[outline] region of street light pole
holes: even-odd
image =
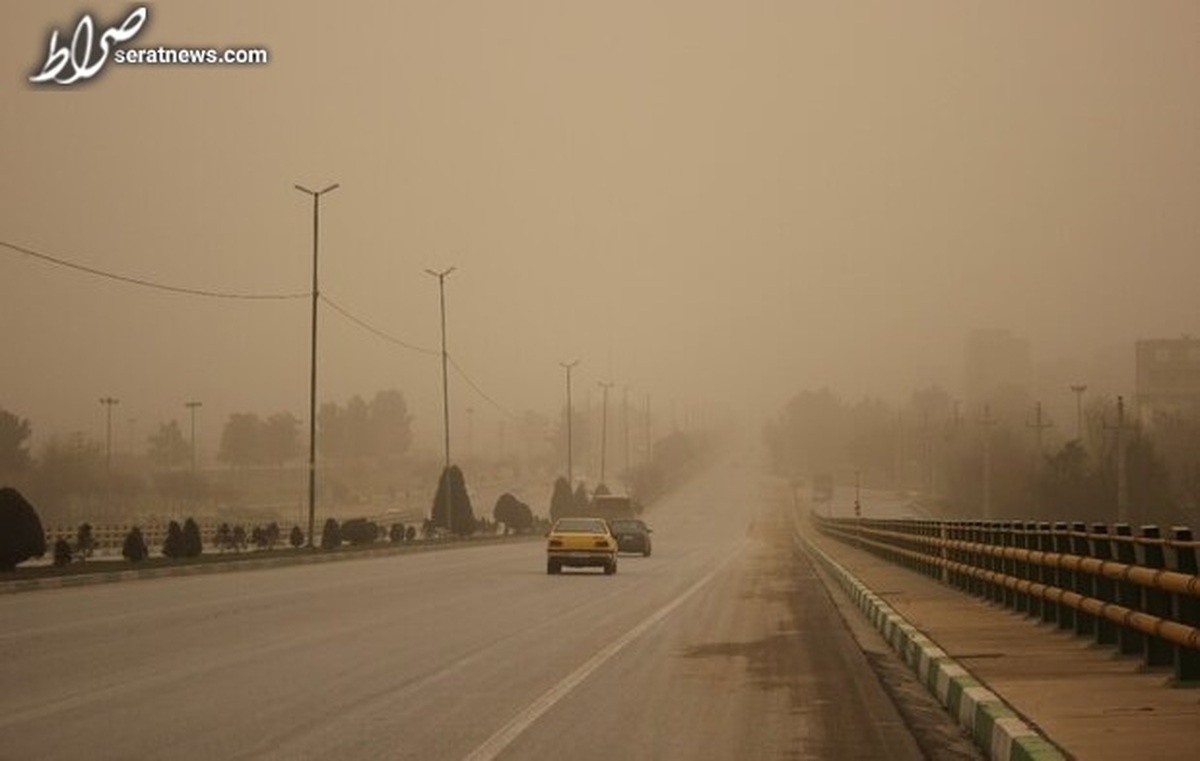
[[[425,272],[438,280],[439,286],[439,294],[441,330],[444,430],[444,468],[442,482],[443,491],[446,502],[446,524],[448,533],[453,533],[453,519],[452,510],[453,500],[449,475],[450,461],[450,416],[448,398],[448,357],[446,339],[446,325],[445,292],[444,288],[445,278],[457,269],[452,266],[442,271],[426,269]]]
[[[99,401],[106,409],[106,469],[111,472],[112,436],[112,407],[119,404],[119,400],[112,397],[102,397]]]
[[[202,402],[198,401],[187,401],[184,406],[190,410],[191,424],[190,438],[191,456],[191,469],[193,473],[196,471],[196,446],[195,441],[196,419],[196,409],[202,406]]]
[[[598,381],[597,385],[602,388],[602,440],[600,456],[600,484],[605,485],[607,437],[607,406],[609,389],[614,385],[612,382],[602,381]]]
[[[317,353],[317,321],[319,293],[318,276],[319,212],[321,196],[340,187],[337,182],[317,191],[312,190],[298,184],[293,185],[297,190],[311,196],[313,203],[313,225],[311,319],[310,397],[309,424],[309,460],[308,464],[309,508],[307,542],[307,548],[314,548],[313,540],[315,527],[315,455],[316,421]]]
[[[579,360],[575,360],[569,363],[558,363],[566,370],[566,390],[567,410],[566,414],[567,432],[567,480],[572,489],[574,488],[573,477],[573,462],[572,421],[573,415],[571,389],[571,371],[575,366],[579,364]]]

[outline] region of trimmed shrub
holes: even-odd
[[[64,567],[70,564],[72,560],[72,550],[70,545],[64,538],[59,538],[54,545],[54,559],[53,563],[55,567]]]
[[[199,557],[202,553],[203,549],[203,545],[199,527],[192,517],[188,517],[185,522],[182,531],[182,556],[190,558]]]
[[[388,534],[389,541],[393,543],[403,542],[405,537],[405,526],[401,523],[391,524]]]
[[[233,547],[233,538],[232,531],[228,523],[224,522],[217,528],[213,538],[213,544],[221,553]]]
[[[528,505],[519,500],[510,493],[506,492],[500,496],[493,510],[493,517],[497,523],[503,523],[505,527],[505,533],[526,531],[533,525],[533,517],[532,512]]]
[[[81,559],[90,557],[93,553],[95,548],[95,541],[93,535],[93,528],[90,523],[85,522],[80,524],[77,530],[75,552]]]
[[[444,469],[439,479],[431,513],[431,520],[436,527],[452,529],[452,533],[461,536],[469,536],[475,532],[477,525],[470,498],[465,485],[464,475],[458,465],[451,465],[448,469]],[[452,519],[448,524],[447,517]]]
[[[364,518],[357,518],[346,521],[341,527],[341,538],[352,545],[359,546],[373,543],[378,539],[379,533],[378,525]]]
[[[18,564],[33,557],[42,557],[46,551],[45,535],[40,519],[32,505],[15,489],[3,486],[0,490],[0,571],[13,571]]]
[[[145,560],[148,556],[148,550],[141,531],[138,527],[134,526],[125,537],[122,552],[123,557],[131,562],[136,563]]]
[[[322,549],[333,549],[341,546],[342,541],[339,524],[333,517],[327,519],[323,527],[320,545]]]
[[[570,485],[566,478],[560,477],[554,482],[550,508],[551,521],[572,514],[574,500]]]
[[[183,531],[181,526],[177,521],[171,520],[168,526],[167,534],[162,547],[162,553],[164,557],[175,559],[185,557],[185,549]]]
[[[408,525],[405,530],[405,541],[411,542],[415,540],[417,532],[416,525]]]
[[[294,548],[300,548],[305,542],[305,537],[304,533],[299,526],[294,525],[289,535],[289,543]]]

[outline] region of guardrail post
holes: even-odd
[[[1141,541],[1137,543],[1138,564],[1148,568],[1165,569],[1165,555],[1163,545],[1159,542],[1161,535],[1158,525],[1143,525],[1140,533],[1141,539],[1151,541]],[[1142,610],[1149,614],[1163,618],[1171,618],[1171,603],[1170,594],[1163,589],[1141,586]],[[1143,653],[1144,665],[1149,666],[1169,665],[1173,663],[1174,657],[1170,643],[1153,636],[1147,636],[1144,641]]]
[[[1040,549],[1040,541],[1038,531],[1038,524],[1034,522],[1025,522],[1024,547],[1031,552]],[[1035,618],[1041,619],[1043,613],[1044,601],[1038,594],[1028,594],[1028,614]],[[1028,560],[1026,562],[1025,578],[1032,583],[1040,583],[1042,578],[1040,565]]]
[[[1114,527],[1118,540],[1113,542],[1118,562],[1128,565],[1138,565],[1138,559],[1132,539],[1132,528],[1127,524],[1121,523]],[[1140,631],[1127,626],[1120,626],[1118,633],[1118,651],[1122,654],[1141,654],[1145,637]],[[1134,583],[1123,580],[1116,583],[1118,605],[1134,610],[1142,611],[1140,588]]]
[[[1081,557],[1090,557],[1090,546],[1086,524],[1082,522],[1074,522],[1071,526],[1071,542],[1072,554]],[[1092,635],[1095,630],[1095,616],[1077,609],[1074,613],[1075,623],[1074,630],[1077,635]],[[1076,571],[1073,590],[1084,597],[1094,596],[1094,575],[1083,571]]]
[[[948,567],[949,555],[946,543],[948,540],[948,527],[946,521],[938,521],[937,526],[938,536],[941,542],[939,553],[941,561],[939,576],[942,584],[948,584],[950,580],[950,575]]]
[[[1071,555],[1072,546],[1069,525],[1065,522],[1055,522],[1054,527],[1054,551],[1061,555]],[[1058,628],[1063,629],[1075,629],[1076,610],[1065,603],[1058,603]],[[1076,571],[1060,565],[1058,569],[1058,581],[1057,585],[1060,589],[1074,591],[1076,583]]]
[[[1018,557],[1014,559],[1012,566],[1013,571],[1012,575],[1019,580],[1028,580],[1028,562],[1020,556],[1020,552],[1027,549],[1026,538],[1027,534],[1024,522],[1014,522],[1013,546],[1018,552]],[[1028,613],[1029,609],[1029,595],[1019,590],[1014,590],[1014,608],[1017,612]]]
[[[1101,523],[1092,524],[1089,540],[1091,556],[1102,561],[1113,560],[1112,542],[1108,537],[1108,526]],[[1092,596],[1108,603],[1117,603],[1116,585],[1113,580],[1097,573],[1092,578]],[[1105,617],[1097,617],[1095,625],[1095,640],[1097,644],[1111,645],[1117,643],[1117,625]]]
[[[1051,524],[1047,522],[1038,522],[1038,549],[1043,552],[1050,553],[1054,552],[1054,537],[1051,531]],[[1058,619],[1059,606],[1057,602],[1047,597],[1042,597],[1041,620],[1047,623],[1055,623]],[[1040,579],[1043,584],[1052,587],[1058,587],[1058,568],[1044,562],[1039,565]]]
[[[999,544],[1001,549],[1010,550],[1015,546],[1015,529],[1017,524],[1007,520],[1001,524],[1001,531]],[[1016,566],[1015,559],[1008,554],[998,560],[999,572],[1005,576],[1009,582],[1016,576]],[[1004,584],[1002,588],[1002,595],[1005,606],[1011,609],[1016,607],[1016,590]]]
[[[1197,553],[1196,548],[1192,546],[1193,534],[1189,527],[1177,526],[1172,528],[1172,543],[1167,546],[1166,564],[1169,569],[1175,572],[1194,576],[1198,574]],[[1172,648],[1174,652],[1174,680],[1179,683],[1194,683],[1200,680],[1200,650],[1176,645]],[[1172,593],[1172,619],[1189,626],[1200,628],[1200,599],[1179,593]]]

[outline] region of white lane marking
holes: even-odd
[[[599,651],[578,668],[532,703],[468,755],[464,761],[492,761],[524,731],[605,663],[628,645],[666,617],[714,578],[745,545],[744,540],[736,550],[705,576],[690,587],[682,594]]]

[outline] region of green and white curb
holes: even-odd
[[[1002,699],[951,658],[934,642],[913,626],[848,571],[799,533],[794,533],[812,557],[820,561],[851,599],[926,687],[972,736],[976,744],[994,761],[1064,761],[1068,758],[1050,740],[1027,723]]]

